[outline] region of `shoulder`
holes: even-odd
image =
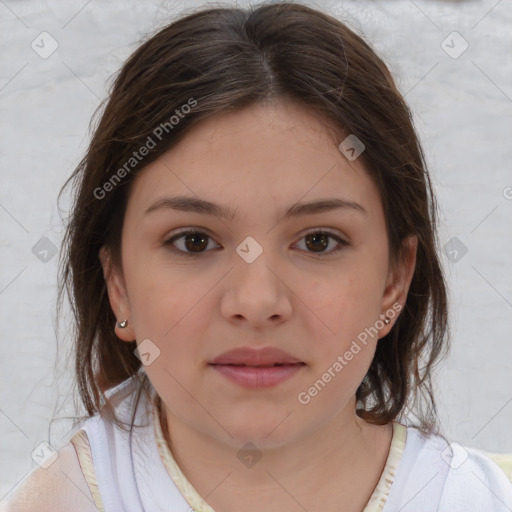
[[[47,467],[39,466],[30,472],[7,496],[0,504],[0,512],[43,512],[47,511],[58,512],[68,512],[72,510],[78,512],[98,512],[94,501],[81,469],[77,454],[71,440],[56,452],[57,456]]]
[[[111,419],[97,413],[86,419],[70,438],[68,442],[57,451],[57,456],[46,468],[38,467],[31,471],[0,503],[0,512],[70,512],[97,512],[103,509],[102,499],[99,486],[100,482],[109,489],[112,482],[104,477],[109,475],[111,461],[109,450],[116,450],[116,443],[126,443],[125,439],[114,426]],[[125,423],[130,421],[136,392],[140,386],[139,382],[132,378],[124,381],[107,393],[118,417]],[[104,471],[102,482],[96,479],[97,462]],[[99,462],[93,458],[92,444],[100,456]]]
[[[415,460],[415,467],[413,473],[418,478],[422,475],[428,474],[430,479],[424,491],[439,496],[439,511],[451,511],[458,510],[467,512],[484,510],[501,511],[510,511],[512,507],[512,484],[503,469],[482,451],[454,442],[450,442],[440,435],[425,436],[417,429],[409,427],[407,433],[410,454],[409,458]]]
[[[477,510],[510,511],[512,507],[512,484],[501,467],[496,464],[493,460],[480,450],[462,445],[456,442],[452,442],[445,449],[443,454],[449,467],[442,496],[442,504],[448,509],[456,504],[460,506],[465,506],[465,510]]]

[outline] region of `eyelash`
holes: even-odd
[[[205,235],[210,240],[214,239],[207,234],[198,230],[190,230],[190,229],[178,233],[163,242],[163,245],[169,248],[173,252],[181,256],[190,257],[198,257],[203,255],[207,252],[207,250],[195,253],[191,252],[187,252],[177,248],[172,245],[175,241],[185,236],[190,234]],[[311,231],[303,235],[301,239],[309,235],[327,235],[332,239],[333,239],[339,244],[335,249],[328,252],[320,253],[309,252],[309,254],[318,255],[322,257],[326,257],[337,253],[350,244],[334,233],[319,228],[317,231]]]

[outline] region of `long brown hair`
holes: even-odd
[[[116,77],[84,158],[64,185],[61,194],[72,179],[75,189],[71,214],[64,237],[59,270],[58,314],[64,290],[69,294],[74,318],[75,367],[79,394],[89,416],[111,406],[104,393],[132,375],[147,384],[147,378],[135,353],[136,343],[119,340],[114,331],[116,319],[109,304],[103,272],[97,252],[104,245],[110,250],[113,264],[121,268],[120,253],[121,231],[130,185],[139,171],[170,149],[197,123],[217,114],[280,98],[291,99],[319,114],[340,143],[342,134],[353,134],[365,144],[363,164],[378,187],[382,199],[388,233],[391,261],[402,262],[402,240],[411,234],[418,237],[416,266],[405,306],[389,334],[379,341],[370,369],[357,390],[358,415],[370,423],[385,424],[412,411],[418,419],[416,426],[427,434],[437,429],[437,414],[431,379],[433,369],[449,343],[446,287],[438,256],[437,205],[421,146],[414,128],[411,113],[384,62],[361,37],[339,20],[311,8],[295,3],[264,4],[250,8],[205,8],[174,21],[149,38],[128,58]],[[132,156],[144,145],[148,153],[138,162]]]

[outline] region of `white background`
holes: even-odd
[[[451,356],[441,365],[437,380],[439,410],[445,434],[452,440],[489,451],[512,452],[512,236],[512,194],[512,122],[512,0],[443,1],[381,0],[377,2],[350,1],[322,2],[315,5],[345,21],[369,40],[389,65],[414,112],[415,122],[426,152],[441,209],[441,246],[456,236],[467,248],[467,252],[456,264],[443,255],[450,291],[453,344]],[[109,79],[147,33],[167,24],[175,15],[199,6],[205,2],[69,1],[0,1],[1,66],[0,71],[0,217],[1,227],[0,260],[0,376],[0,499],[35,466],[30,453],[44,440],[57,447],[71,426],[68,420],[50,421],[74,413],[71,397],[73,360],[66,361],[70,337],[61,329],[58,360],[55,330],[57,254],[44,263],[31,250],[44,237],[60,248],[62,225],[56,203],[57,192],[83,155],[89,139],[88,124],[95,109],[106,95]],[[440,44],[456,30],[470,46],[457,59],[447,54]],[[59,43],[56,51],[44,60],[30,46],[45,31]],[[446,41],[458,53],[463,42],[452,35]],[[66,217],[68,202],[65,195],[62,216]],[[64,328],[69,325],[69,317],[63,319]]]

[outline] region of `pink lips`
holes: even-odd
[[[223,353],[208,364],[214,369],[233,382],[248,388],[264,388],[274,386],[288,379],[300,370],[305,364],[305,363],[285,352],[274,347],[266,347],[262,349],[255,349],[248,347],[243,347]]]

